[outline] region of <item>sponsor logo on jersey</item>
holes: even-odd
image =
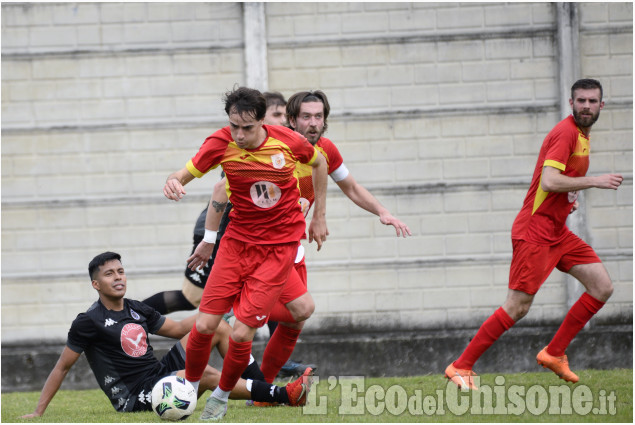
[[[140,324],[129,323],[122,328],[121,335],[121,345],[124,352],[132,357],[140,357],[146,354],[148,346],[147,341],[147,337],[144,329]]]
[[[272,164],[275,169],[280,169],[284,167],[285,163],[285,159],[283,153],[277,153],[279,154],[272,155],[271,158]]]
[[[131,308],[130,310],[131,315],[135,320],[139,320],[140,318],[139,314],[133,310]]]
[[[272,207],[277,204],[281,197],[281,189],[274,183],[266,181],[260,181],[253,184],[250,189],[250,193],[253,203],[260,208],[267,209]]]

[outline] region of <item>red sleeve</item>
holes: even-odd
[[[327,161],[328,165],[328,173],[329,175],[336,170],[341,166],[343,162],[343,158],[339,151],[333,142],[326,138],[323,137],[318,140],[317,147],[321,150]]]
[[[578,131],[576,126],[571,124],[570,120],[564,120],[549,133],[548,138],[548,145],[545,153],[543,165],[549,165],[564,171],[566,165],[568,160],[575,148],[578,136]]]
[[[187,163],[186,168],[196,177],[201,177],[209,171],[217,167],[220,163],[227,148],[227,146],[231,141],[231,134],[228,127],[226,127],[217,131],[206,139],[195,156]]]

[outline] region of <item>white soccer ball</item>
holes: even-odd
[[[161,419],[173,421],[181,420],[186,418],[193,413],[196,407],[197,399],[197,393],[193,386],[182,377],[172,375],[164,377],[157,382],[153,388],[152,393],[152,408],[158,414]]]

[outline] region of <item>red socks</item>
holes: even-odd
[[[547,347],[547,353],[553,356],[559,357],[564,355],[566,349],[572,340],[592,317],[602,308],[605,303],[598,300],[585,292],[574,305],[570,309],[560,327]]]
[[[470,370],[483,353],[506,331],[514,325],[514,321],[501,307],[481,325],[479,330],[459,358],[454,362],[454,366],[459,369],[466,369]]]
[[[293,329],[283,325],[279,324],[270,339],[263,354],[263,359],[261,369],[264,375],[266,382],[272,383],[274,379],[282,367],[289,359],[295,347],[298,338],[301,332],[301,329]]]
[[[219,384],[219,388],[224,391],[230,391],[234,388],[240,377],[248,365],[252,348],[252,341],[240,342],[235,341],[229,336],[229,348],[223,362],[223,366]]]
[[[194,325],[188,338],[186,350],[185,371],[186,380],[193,382],[200,381],[201,378],[208,363],[211,352],[211,343],[214,334],[202,334],[197,331],[196,325]]]

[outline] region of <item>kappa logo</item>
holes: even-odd
[[[270,392],[271,397],[274,397],[275,388],[276,387],[272,385],[270,388],[269,394]]]
[[[106,376],[104,380],[105,384],[107,385],[113,382],[114,380],[115,382],[115,378],[114,378],[110,376]]]
[[[265,319],[266,317],[266,315],[260,316],[256,315],[256,319],[259,321]]]
[[[105,321],[104,326],[106,327],[111,326],[119,322],[112,320],[114,319],[108,318]]]

